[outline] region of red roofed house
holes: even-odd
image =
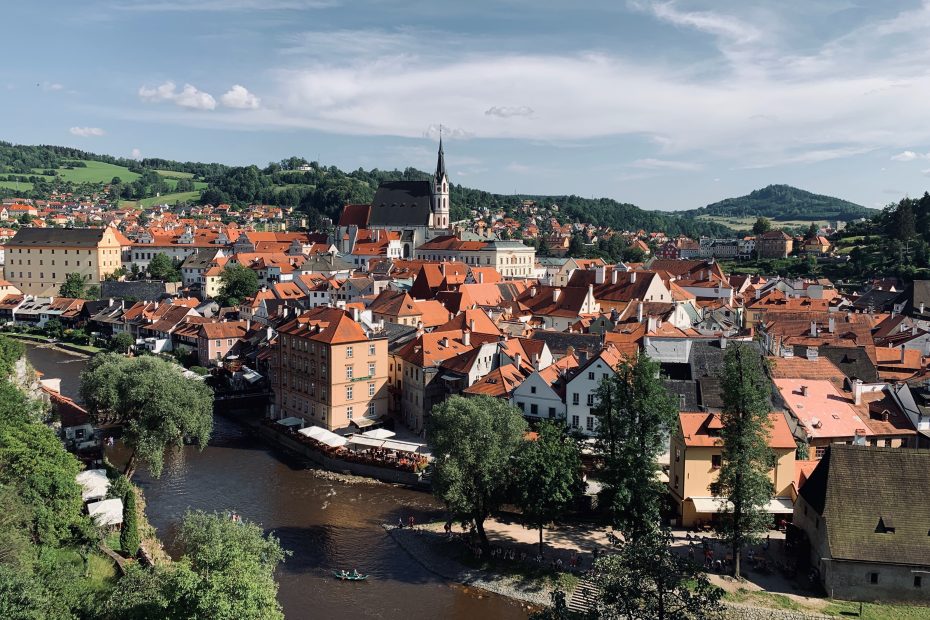
[[[679,416],[679,428],[672,433],[670,445],[670,467],[668,487],[670,495],[677,505],[682,527],[689,527],[713,521],[720,513],[732,511],[732,506],[711,494],[710,485],[717,479],[717,473],[722,464],[722,441],[719,435],[723,427],[719,414],[707,412],[681,412]],[[768,474],[774,486],[774,498],[769,502],[768,510],[777,520],[793,513],[793,500],[797,497],[795,464],[796,444],[783,412],[769,413],[770,423],[769,446],[773,451],[777,462]]]

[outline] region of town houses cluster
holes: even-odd
[[[642,351],[661,365],[663,381],[681,412],[660,465],[680,526],[695,527],[711,522],[726,507],[710,492],[722,459],[720,413],[724,406],[720,375],[727,348],[741,342],[765,360],[771,381],[769,442],[775,456],[770,474],[776,492],[767,508],[774,521],[793,520],[804,532],[821,579],[836,596],[854,596],[856,588],[872,588],[878,597],[920,598],[930,556],[930,283],[875,279],[858,290],[840,290],[832,281],[727,274],[718,259],[745,256],[784,257],[797,241],[779,230],[744,239],[689,240],[646,231],[621,233],[641,251],[641,262],[611,262],[567,255],[570,236],[582,231],[589,241],[606,232],[587,226],[480,213],[466,224],[451,221],[449,186],[441,144],[437,166],[430,181],[382,182],[370,204],[347,204],[329,232],[299,232],[300,217],[279,208],[254,207],[234,213],[225,205],[127,212],[86,204],[29,204],[34,220],[64,224],[4,230],[4,281],[0,282],[0,322],[8,326],[81,328],[103,340],[127,334],[136,352],[195,355],[200,366],[268,386],[266,418],[314,428],[323,442],[395,419],[413,435],[426,438],[432,407],[453,395],[483,395],[508,401],[531,420],[555,420],[591,439],[598,433],[597,386]],[[220,304],[223,275],[233,265],[255,272],[260,289],[233,305]],[[60,297],[59,289],[71,273],[100,288],[97,300]],[[181,281],[158,281],[144,275],[160,254],[177,263]],[[828,254],[831,242],[821,235],[803,240],[805,251]],[[536,247],[515,239],[544,236],[550,256],[537,258]],[[3,206],[8,217],[23,208],[17,203]],[[530,200],[523,207],[531,217],[537,208]]]

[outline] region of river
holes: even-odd
[[[386,535],[380,525],[413,515],[420,521],[440,514],[439,507],[428,494],[380,484],[347,484],[318,477],[300,461],[253,438],[238,423],[216,415],[212,439],[203,451],[190,446],[170,452],[161,479],[155,479],[140,469],[134,480],[143,489],[147,502],[147,516],[170,552],[176,526],[188,509],[231,510],[273,532],[292,554],[276,572],[280,588],[278,596],[288,619],[321,618],[381,618],[470,620],[474,618],[526,619],[528,613],[519,603],[496,595],[448,583],[421,567]],[[79,375],[85,364],[85,359],[50,349],[27,344],[27,358],[46,378],[62,378],[62,391],[67,397],[78,398]],[[369,581],[361,583],[340,582],[331,577],[331,570],[344,568],[370,574]]]

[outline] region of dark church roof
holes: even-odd
[[[443,149],[441,135],[440,137],[439,146],[439,150],[437,163],[437,167],[435,175],[436,182],[440,182],[444,176],[446,178],[446,172],[444,160],[444,153]]]
[[[384,182],[378,188],[372,202],[368,225],[372,228],[383,226],[428,226],[430,217],[432,201],[431,181],[398,181],[396,182]]]

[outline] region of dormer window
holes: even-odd
[[[889,515],[882,515],[879,519],[879,521],[875,531],[878,533],[889,533],[894,534],[896,529],[894,519]]]

